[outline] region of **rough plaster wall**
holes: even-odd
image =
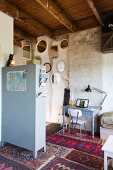
[[[92,29],[87,31],[79,32],[81,33],[70,34],[69,39],[69,68],[70,88],[72,93],[73,93],[75,100],[78,98],[88,98],[89,100],[89,104],[92,105],[98,105],[101,100],[101,95],[97,92],[93,91],[92,93],[88,93],[84,91],[88,84],[97,88],[102,89],[102,55],[100,47],[101,43],[100,32],[99,28],[95,28],[97,29]]]
[[[70,89],[74,96],[75,102],[77,98],[88,98],[89,100],[89,105],[93,105],[97,106],[101,101],[102,97],[100,93],[93,91],[92,93],[88,93],[84,91],[88,84],[97,88],[102,89],[102,60],[101,45],[101,41],[100,32],[99,28],[94,28],[96,29],[92,29],[85,31],[77,33],[70,34],[69,39],[69,71],[70,85]],[[90,117],[87,117],[87,128],[88,130],[91,129]]]

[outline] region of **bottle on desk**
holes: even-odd
[[[74,106],[74,101],[73,94],[71,94],[70,99],[70,106]]]

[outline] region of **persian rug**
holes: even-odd
[[[16,170],[16,166],[15,168],[13,165],[15,164],[13,163],[17,164],[17,168],[20,165],[22,165],[26,167],[26,169],[24,170],[30,169],[35,169],[35,170],[41,166],[41,165],[46,163],[50,158],[54,156],[58,156],[59,157],[64,155],[70,152],[70,149],[60,146],[55,145],[48,143],[47,142],[46,150],[46,154],[43,153],[45,152],[40,151],[37,153],[37,157],[35,160],[32,154],[32,152],[22,148],[18,147],[14,145],[8,144],[4,146],[4,147],[0,149],[0,156],[5,158],[3,160],[1,163],[3,163],[7,165],[7,163],[8,161],[12,163],[12,165],[11,163],[12,167],[14,167],[14,170]],[[21,170],[21,169],[17,169],[17,170]],[[25,169],[22,169],[23,170]]]
[[[68,137],[63,135],[55,134],[48,134],[47,137],[47,142],[51,142],[50,143],[62,146],[69,148],[72,148],[78,150],[94,155],[98,156],[103,157],[103,153],[104,154],[102,150],[101,151],[102,145],[87,141],[84,141]]]
[[[77,163],[75,163],[65,159],[57,157],[56,157],[52,160],[46,165],[42,168],[39,170],[92,170],[89,168],[84,166]]]
[[[82,141],[87,141],[99,144],[102,144],[103,142],[103,140],[99,138],[99,134],[97,133],[96,132],[93,140],[91,132],[87,131],[85,132],[83,129],[82,134]],[[70,131],[69,133],[69,129],[65,129],[64,131],[64,135],[63,132],[63,130],[61,130],[58,132],[57,133],[57,134],[69,137],[76,139],[80,139],[80,133],[79,129],[74,129],[74,128],[70,130]]]
[[[95,169],[101,170],[103,168],[104,160],[103,158],[89,154],[85,152],[74,150],[70,152],[65,158],[72,161],[80,163],[80,164],[85,165],[89,167],[91,167]]]
[[[0,155],[0,170],[34,170],[32,169],[27,167],[21,164],[9,159],[5,157]]]
[[[56,161],[58,159],[58,164],[59,166],[63,164],[64,168],[69,165],[70,167],[67,169],[72,169],[72,165],[71,164],[77,168],[73,168],[78,170],[78,166],[79,167],[81,167],[81,170],[85,168],[89,169],[89,166],[91,170],[97,169],[97,167],[92,164],[89,163],[92,162],[96,162],[96,158],[99,157],[96,164],[100,164],[101,166],[101,159],[103,159],[103,153],[101,150],[101,145],[95,142],[92,142],[88,140],[79,141],[81,140],[74,138],[75,133],[73,136],[64,135],[62,134],[60,125],[58,124],[48,124],[47,127],[47,141],[46,146],[47,144],[46,151],[46,155],[42,150],[37,153],[37,157],[35,160],[33,157],[32,152],[16,146],[9,144],[7,144],[0,148],[0,159],[1,161],[0,168],[6,170],[34,170],[42,168],[42,166],[48,168],[48,166],[52,167],[54,165],[56,164]],[[52,162],[51,159],[53,159],[53,156],[58,158],[55,158],[55,163],[48,164]],[[76,155],[79,155],[77,159]],[[91,161],[88,161],[89,157]],[[72,155],[75,155],[73,158]],[[85,159],[87,158],[87,162]],[[78,152],[77,154],[75,153]]]
[[[46,131],[47,135],[49,133],[55,133],[61,130],[62,128],[60,124],[55,123],[51,123],[47,125],[46,127]]]

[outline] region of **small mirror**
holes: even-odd
[[[60,60],[57,64],[57,71],[59,72],[63,72],[65,69],[65,64],[63,60]]]
[[[40,40],[40,42],[39,40],[36,46],[36,47],[38,51],[38,52],[42,53],[46,50],[47,46],[47,44],[45,40]]]
[[[67,39],[63,39],[60,44],[61,48],[63,48],[63,49],[67,47],[68,47],[68,40]]]
[[[31,45],[24,45],[22,49],[23,49],[23,57],[30,60],[31,58]]]

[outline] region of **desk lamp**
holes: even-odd
[[[102,107],[102,103],[103,104],[105,99],[107,96],[107,92],[106,92],[94,87],[91,87],[89,84],[88,87],[84,90],[87,92],[92,92],[92,90],[94,90],[100,93],[104,94],[104,96],[101,102],[100,103],[100,107]]]

